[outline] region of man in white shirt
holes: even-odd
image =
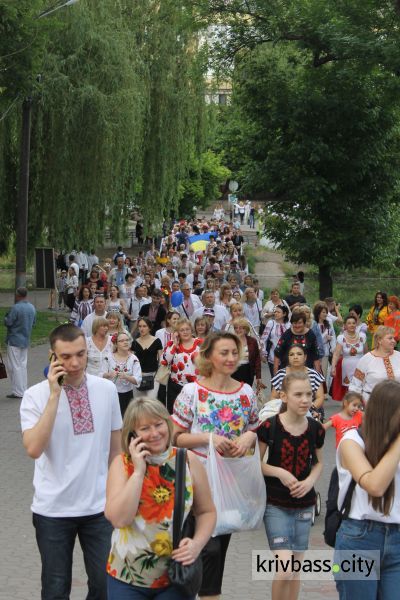
[[[186,280],[189,285],[193,290],[195,286],[195,282],[200,282],[203,287],[204,283],[204,278],[201,274],[201,266],[196,264],[192,272],[188,275]]]
[[[106,307],[105,299],[103,295],[95,296],[94,303],[94,311],[85,317],[82,323],[81,327],[84,332],[86,337],[92,337],[92,327],[94,320],[98,317],[105,317],[106,313]]]
[[[95,253],[95,250],[93,249],[89,251],[91,252],[90,253],[87,258],[88,262],[88,271],[90,272],[92,270],[93,266],[99,264],[99,259]]]
[[[28,389],[23,396],[20,411],[24,446],[28,455],[35,460],[33,503],[31,507],[37,542],[42,562],[42,599],[69,598],[71,587],[73,549],[77,535],[83,552],[88,582],[88,599],[107,600],[106,565],[111,540],[112,526],[104,517],[107,472],[109,464],[120,451],[120,433],[122,422],[117,391],[112,382],[85,373],[87,358],[86,341],[82,330],[72,325],[65,324],[56,328],[50,335],[50,343],[55,361],[51,362],[47,379]]]
[[[131,317],[131,329],[134,329],[138,318],[140,309],[145,305],[151,303],[151,298],[146,297],[147,291],[146,286],[138,286],[135,291],[135,296],[132,301],[130,317]],[[130,308],[130,304],[128,308]]]
[[[213,291],[205,290],[202,295],[203,307],[199,308],[192,313],[191,321],[193,324],[197,317],[203,316],[204,310],[210,308],[214,310],[215,317],[214,322],[214,330],[223,330],[226,324],[229,320],[230,316],[226,308],[220,305],[215,305],[215,295]]]
[[[86,281],[88,269],[88,259],[87,255],[83,250],[81,247],[78,252],[76,258],[79,268],[79,279],[83,285]]]
[[[117,266],[111,269],[109,279],[110,284],[115,285],[119,287],[125,283],[125,277],[127,273],[131,273],[131,269],[125,264],[123,257],[117,257]]]
[[[245,299],[243,303],[243,314],[249,321],[258,335],[259,329],[261,324],[261,320],[262,302],[257,299],[255,291],[253,287],[247,287],[243,295]]]
[[[190,319],[194,312],[198,309],[202,307],[202,303],[200,299],[197,295],[191,293],[191,289],[189,284],[186,282],[182,284],[181,289],[184,297],[182,305],[176,308],[177,312],[182,316]]]

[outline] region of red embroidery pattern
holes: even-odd
[[[281,458],[280,462],[282,468],[290,472],[298,478],[307,469],[310,458],[310,453],[309,442],[307,438],[302,441],[297,448],[296,462],[294,461],[295,453],[295,447],[289,440],[285,438],[282,443],[281,452]]]
[[[395,379],[393,368],[389,357],[384,357],[383,360],[384,364],[388,379]]]
[[[64,385],[64,390],[67,396],[68,402],[70,407],[74,433],[74,435],[80,435],[94,432],[94,426],[93,417],[89,400],[86,379],[84,380],[78,389],[68,385]]]

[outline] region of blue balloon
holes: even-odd
[[[182,292],[180,291],[175,291],[171,296],[171,303],[172,307],[176,308],[182,305],[184,297]]]

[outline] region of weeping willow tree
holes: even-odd
[[[102,242],[105,226],[109,226],[113,239],[118,240],[123,233],[133,205],[139,206],[144,218],[145,231],[157,228],[179,201],[180,182],[186,175],[191,154],[202,152],[204,95],[203,82],[205,60],[199,47],[190,6],[168,0],[161,2],[145,0],[135,4],[126,0],[83,1],[35,23],[44,39],[40,65],[34,68],[42,74],[40,84],[35,83],[32,131],[29,236],[31,247],[41,239],[58,247],[86,246]],[[15,177],[18,167],[19,122],[14,115],[0,131],[1,177],[0,189],[6,200],[4,238],[12,232],[15,215]]]

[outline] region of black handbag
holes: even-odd
[[[138,391],[146,391],[154,389],[154,382],[155,376],[153,375],[143,375],[140,386],[138,387]]]
[[[0,355],[0,379],[4,379],[7,378],[7,374],[6,367],[3,360],[1,353]]]
[[[175,501],[173,517],[173,549],[178,548],[180,541],[185,537],[193,537],[194,533],[195,520],[192,512],[190,512],[183,526],[185,486],[186,462],[187,449],[179,448],[176,454],[175,485]],[[202,580],[202,561],[199,555],[194,563],[185,566],[172,558],[168,570],[168,576],[172,585],[179,589],[182,594],[191,597],[196,596],[201,586]]]

